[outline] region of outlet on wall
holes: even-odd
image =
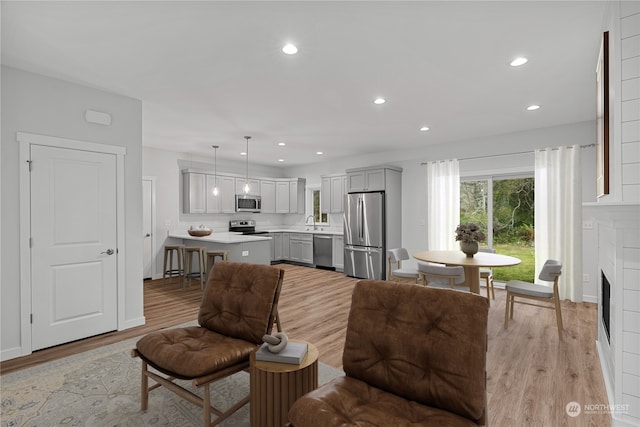
[[[249,256],[249,251],[247,250],[243,250],[242,252],[242,256],[244,257]]]

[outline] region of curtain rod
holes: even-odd
[[[463,158],[458,159],[458,161],[472,160],[479,159],[506,156],[523,154],[527,154],[535,152],[535,150],[530,150],[526,151],[516,152],[491,155],[479,156]],[[594,147],[597,145],[594,143],[592,144],[580,145],[580,148],[585,148]],[[421,162],[422,167],[423,166],[428,164],[428,162]],[[553,148],[550,150],[557,150],[560,148]],[[573,148],[573,146],[569,146],[566,148]]]

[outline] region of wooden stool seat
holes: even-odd
[[[192,274],[193,254],[197,252],[197,257],[199,269],[198,273],[200,278],[201,289],[204,289],[204,277],[206,273],[205,269],[206,257],[207,248],[200,246],[186,246],[185,249],[185,280],[190,280]]]
[[[177,263],[177,275],[180,276],[184,274],[184,256],[185,244],[177,244],[175,245],[164,245],[164,250],[163,278],[166,278],[167,273],[169,273],[169,277],[173,277],[174,270],[173,265],[173,256],[174,252],[176,253]],[[167,262],[169,259],[169,270],[167,270]]]
[[[222,250],[216,250],[214,251],[208,251],[207,254],[207,272],[210,272],[214,265],[216,257],[220,257],[221,260],[224,261],[228,260],[228,251]]]

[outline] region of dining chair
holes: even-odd
[[[486,281],[487,297],[489,301],[489,305],[491,303],[491,299],[495,299],[494,281],[493,274],[493,268],[480,268],[480,279],[484,279]],[[491,248],[480,248],[478,252],[492,253],[496,253],[496,250]],[[491,291],[491,297],[489,296]]]
[[[387,251],[388,263],[388,281],[404,282],[408,282],[417,284],[420,278],[419,274],[417,269],[409,268],[402,268],[401,262],[410,259],[408,252],[405,248],[395,248]]]
[[[505,314],[504,329],[507,329],[509,318],[513,319],[514,308],[514,304],[517,303],[551,309],[555,310],[558,333],[561,342],[563,339],[563,329],[561,307],[558,290],[558,280],[561,274],[562,268],[562,263],[555,260],[547,260],[544,265],[538,277],[540,281],[553,282],[552,286],[545,285],[513,280],[508,281],[505,286],[507,293],[505,309]],[[516,297],[530,299],[545,303],[543,304],[538,304],[517,300]]]
[[[461,286],[465,281],[465,277],[464,268],[461,266],[456,266],[448,267],[440,264],[426,263],[418,263],[418,270],[422,281],[425,286],[428,286],[442,288],[448,288],[456,290],[469,292],[471,290],[466,286]]]
[[[137,341],[136,348],[132,350],[132,356],[142,358],[141,393],[141,410],[147,410],[149,402],[149,392],[162,386],[203,409],[203,426],[211,426],[218,424],[247,403],[250,396],[245,397],[224,412],[212,406],[210,386],[215,381],[249,368],[251,353],[259,347],[265,334],[270,334],[278,314],[278,301],[285,271],[271,266],[223,261],[217,263],[207,281],[198,317],[199,326],[171,328],[150,333]],[[177,379],[191,381],[191,388],[173,382]],[[202,397],[195,393],[192,389],[202,389]],[[212,411],[218,417],[211,423]],[[149,379],[156,383],[149,387]]]

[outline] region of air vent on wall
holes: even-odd
[[[110,114],[93,110],[86,110],[85,114],[85,118],[87,122],[109,126],[111,125],[111,119],[112,119]]]

